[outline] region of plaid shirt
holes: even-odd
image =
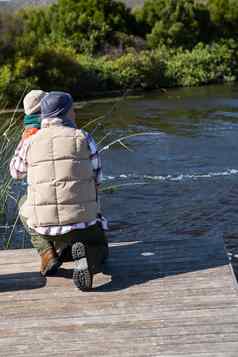
[[[29,146],[31,142],[31,138],[27,138],[29,139],[21,140],[16,149],[13,157],[10,163],[10,170],[11,176],[15,179],[23,179],[27,174],[28,163],[27,162],[27,153]],[[53,236],[65,234],[73,230],[78,229],[84,229],[97,223],[97,222],[101,223],[104,230],[108,229],[107,221],[99,212],[97,219],[93,221],[89,222],[72,224],[71,225],[59,226],[39,227],[35,228],[31,227],[38,233],[42,235],[46,235]],[[92,136],[88,133],[84,131],[90,152],[91,153],[90,158],[92,165],[93,171],[95,175],[95,180],[96,186],[100,184],[102,180],[102,168],[100,156],[97,150],[97,146]]]

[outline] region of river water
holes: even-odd
[[[99,125],[92,124],[90,129],[98,141],[106,136],[99,148],[118,138],[138,132],[149,132],[155,135],[133,137],[124,141],[130,151],[118,144],[102,152],[104,180],[103,186],[116,188],[102,193],[101,197],[104,215],[109,219],[110,227],[109,235],[111,242],[147,240],[161,236],[166,240],[179,235],[194,239],[201,236],[206,237],[217,235],[224,237],[228,253],[235,255],[238,251],[238,158],[238,86],[212,86],[190,89],[176,89],[165,92],[155,92],[118,101],[112,113],[113,101],[101,101],[88,104],[78,111],[78,125],[109,112],[106,118],[98,120]],[[12,238],[14,247],[22,247],[22,229],[18,224]],[[27,238],[24,243],[26,247],[31,246]]]

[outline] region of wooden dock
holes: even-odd
[[[43,279],[38,272],[39,258],[34,250],[0,251],[0,357],[64,356],[82,356],[139,357],[238,357],[238,297],[235,280],[224,250],[222,238],[200,238],[188,239],[181,237],[170,241],[161,239],[148,242],[141,241],[119,243],[111,245],[111,256],[104,273],[95,276],[94,291],[84,294],[74,287],[71,279],[72,271],[71,263],[65,264],[57,276]]]

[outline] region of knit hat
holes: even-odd
[[[64,118],[72,106],[73,104],[73,100],[72,96],[68,93],[64,92],[50,92],[42,99],[41,104],[41,115],[42,119],[47,118]]]
[[[41,90],[32,90],[32,91],[28,93],[25,97],[23,101],[24,110],[26,115],[30,115],[34,113],[39,113],[40,111],[40,105],[41,101],[47,93]]]

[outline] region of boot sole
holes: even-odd
[[[89,269],[88,262],[86,255],[85,248],[82,242],[77,242],[73,244],[72,249],[72,255],[74,262],[73,280],[75,285],[81,290],[83,291],[87,291],[91,290],[92,286],[92,274]]]

